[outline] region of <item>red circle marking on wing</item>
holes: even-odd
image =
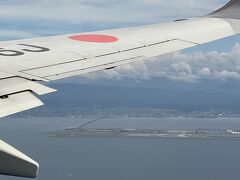
[[[118,41],[119,39],[116,37],[108,35],[102,35],[91,34],[87,35],[79,35],[71,36],[68,38],[73,40],[87,42],[104,43],[110,43]]]

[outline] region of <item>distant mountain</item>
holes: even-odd
[[[204,110],[220,108],[225,108],[223,109],[232,108],[240,108],[240,92],[221,92],[219,89],[219,92],[213,92],[213,89],[209,92],[192,90],[185,88],[180,88],[184,86],[181,86],[178,90],[177,86],[173,86],[168,88],[159,89],[155,88],[155,89],[139,87],[120,87],[95,85],[77,84],[61,84],[53,84],[50,86],[59,90],[58,92],[42,97],[43,101],[45,102],[47,106],[64,106],[67,108],[72,106],[91,107],[122,107],[145,108],[153,108],[172,109],[188,111],[199,110]]]
[[[77,77],[79,76],[71,78],[65,80],[61,80],[57,83],[63,83],[63,84],[67,83],[78,84],[89,84],[101,86],[125,87],[133,87],[144,88],[157,89],[165,91],[179,90],[182,91],[199,91],[217,93],[217,92],[230,93],[236,93],[240,92],[240,81],[227,79],[229,80],[211,80],[207,79],[203,80],[199,80],[198,82],[191,82],[179,81],[171,80],[164,78],[156,78],[152,77],[151,79],[143,80],[139,80],[131,79],[127,78],[122,80],[116,80],[96,79],[98,80],[91,79],[87,79],[83,77]]]

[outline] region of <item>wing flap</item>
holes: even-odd
[[[46,78],[49,80],[56,80],[65,78],[74,76],[88,73],[96,71],[105,70],[111,69],[116,67],[117,66],[133,63],[137,61],[144,60],[145,58],[141,56],[136,57],[127,59],[123,59],[123,60],[112,63],[99,65],[100,66],[93,66],[88,68],[82,69],[77,69],[72,71],[68,71],[57,74],[55,74],[45,77]]]
[[[0,117],[4,117],[13,114],[30,109],[44,105],[39,99],[34,96],[32,92],[26,91],[25,92],[21,92],[16,94],[13,94],[6,97],[8,98],[0,98],[0,109],[1,109],[0,113]]]
[[[42,95],[50,93],[57,91],[56,90],[45,86],[36,82],[25,79],[18,77],[11,77],[13,78],[9,78],[0,80],[0,88],[1,86],[0,93],[0,97],[6,95],[14,94],[20,92],[27,91],[31,91],[39,95]]]
[[[35,95],[35,94],[40,95],[42,95],[50,93],[57,91],[56,90],[45,86],[39,83],[33,81],[18,77],[7,77],[5,78],[0,80],[0,117],[2,117],[17,113],[23,111],[37,107],[42,106],[43,104]]]

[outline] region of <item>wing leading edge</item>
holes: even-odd
[[[65,35],[14,41],[0,42],[0,117],[2,117],[29,109],[43,105],[43,104],[36,96],[56,91],[52,89],[40,84],[40,82],[46,82],[100,70],[109,69],[121,65],[131,63],[153,57],[202,44],[237,34],[240,32],[240,0],[232,0],[222,8],[206,16],[184,20],[178,20],[173,22],[129,28],[101,31],[89,33]]]

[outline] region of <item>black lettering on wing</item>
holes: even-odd
[[[10,50],[6,50],[2,48],[0,48],[0,56],[10,56],[8,57],[15,56],[19,56],[24,55],[24,53],[20,51]]]
[[[22,49],[22,51],[31,52],[45,52],[50,51],[50,49],[43,47],[32,45],[24,44],[20,44],[18,45],[29,47],[34,49]]]

